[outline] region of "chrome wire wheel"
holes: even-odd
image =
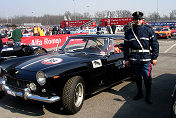
[[[174,118],[175,118],[176,114],[176,100],[173,105],[173,112]]]
[[[76,87],[75,86],[75,90],[74,103],[76,107],[79,107],[81,105],[84,97],[84,88],[82,84],[83,83],[78,83]]]

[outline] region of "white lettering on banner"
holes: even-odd
[[[61,42],[61,38],[57,39],[49,39],[45,38],[44,40],[36,39],[35,39],[31,41],[31,45],[40,45],[40,47],[43,43],[45,45],[52,44],[56,44],[54,43],[59,44],[57,43]]]
[[[47,44],[55,44],[55,43],[57,44],[62,41],[61,40],[60,38],[58,39],[49,39],[45,38],[44,41],[44,45]]]
[[[35,39],[31,41],[31,45],[42,45],[42,40],[38,39]]]

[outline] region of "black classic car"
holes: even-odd
[[[67,111],[72,114],[76,113],[80,110],[82,106],[84,101],[85,95],[91,94],[96,92],[96,91],[114,84],[114,83],[130,76],[129,68],[125,67],[125,64],[123,50],[123,40],[124,36],[114,35],[77,35],[69,37],[62,47],[55,52],[41,55],[36,55],[21,57],[13,59],[6,60],[0,63],[0,67],[1,82],[2,90],[8,94],[14,96],[18,96],[28,100],[28,99],[33,100],[40,101],[48,103],[59,103],[56,101],[60,101],[65,109]]]
[[[1,57],[19,57],[33,55],[37,55],[47,53],[47,50],[40,46],[34,45],[14,45],[13,42],[7,42],[3,44],[3,48],[1,52]]]

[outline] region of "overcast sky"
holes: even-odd
[[[89,11],[90,15],[94,15],[95,12],[99,11],[108,10],[112,11],[113,10],[128,10],[132,12],[136,11],[140,11],[144,12],[144,15],[149,15],[150,13],[157,12],[157,4],[158,6],[158,11],[161,16],[164,15],[169,15],[169,14],[172,10],[176,10],[176,0],[1,0],[0,15],[0,17],[5,17],[20,16],[24,15],[29,16],[41,16],[45,14],[49,14],[54,15],[63,14],[66,12],[64,11],[69,11],[72,13],[76,12],[83,13]]]

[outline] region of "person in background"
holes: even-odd
[[[33,36],[38,36],[39,34],[38,29],[36,25],[34,25],[33,32]]]
[[[1,34],[0,35],[0,56],[1,58],[1,53],[3,46]]]
[[[115,34],[116,29],[116,25],[114,23],[111,27],[113,34]]]
[[[23,35],[22,36],[22,31],[21,30],[16,28],[17,27],[14,23],[14,25],[12,25],[12,29],[13,29],[12,33],[12,37],[11,38],[13,39],[14,45],[21,45],[21,39]]]
[[[0,56],[1,58],[1,53],[3,46],[1,37],[1,33],[0,36]],[[5,97],[5,93],[6,92],[2,91],[1,85],[0,88],[0,97],[1,99],[4,95]]]
[[[111,33],[111,29],[109,24],[107,27],[107,30],[110,35]]]
[[[97,27],[97,34],[101,34],[101,28],[99,24]]]
[[[157,63],[157,59],[159,51],[159,45],[154,31],[150,26],[146,25],[143,24],[143,13],[138,11],[132,14],[134,23],[125,33],[124,46],[124,54],[125,62],[126,66],[131,66],[131,68],[135,74],[135,78],[138,92],[134,98],[134,100],[138,100],[142,98],[143,98],[142,83],[142,78],[144,81],[145,86],[146,90],[146,93],[145,100],[148,104],[152,104],[151,90],[152,80],[151,73],[152,69],[152,65],[150,64],[156,65]]]
[[[41,26],[39,33],[40,33],[40,36],[45,36],[44,30]]]
[[[53,29],[51,25],[49,28],[49,35],[52,35],[52,31]]]

